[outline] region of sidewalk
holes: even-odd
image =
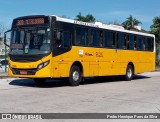
[[[156,67],[156,71],[160,71],[160,65],[159,65],[157,66]]]
[[[160,68],[156,68],[156,71],[160,71]]]
[[[8,77],[8,72],[0,72],[0,79],[4,77]]]

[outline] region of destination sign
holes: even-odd
[[[45,24],[45,22],[44,18],[35,18],[31,19],[21,19],[17,20],[16,26],[17,25],[19,26],[24,25],[32,25],[41,24]]]

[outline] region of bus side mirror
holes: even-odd
[[[9,30],[5,32],[4,35],[4,42],[5,46],[10,47],[11,37],[11,30]]]

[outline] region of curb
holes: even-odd
[[[160,71],[160,68],[156,68],[155,72],[156,71]]]
[[[1,73],[0,71],[0,79],[5,78],[9,77],[8,76],[8,73]]]

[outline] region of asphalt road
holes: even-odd
[[[160,72],[148,72],[150,73],[145,73],[138,75],[131,81],[125,81],[121,80],[117,77],[111,77],[95,79],[91,78],[86,80],[86,82],[81,85],[77,87],[73,87],[67,86],[63,79],[62,81],[52,80],[48,80],[45,85],[41,86],[37,86],[31,79],[20,79],[10,78],[0,79],[0,112],[3,113],[26,113],[30,112],[37,113],[160,113]],[[92,120],[96,122],[98,120]],[[87,122],[90,120],[86,120]]]

